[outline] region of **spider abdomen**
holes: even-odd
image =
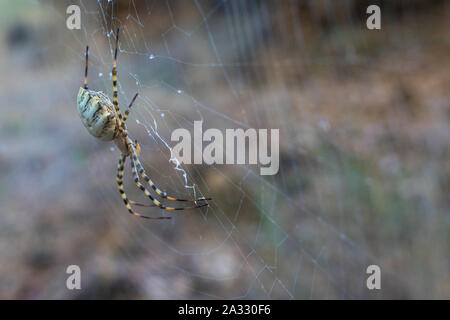
[[[105,141],[115,140],[119,131],[120,122],[117,116],[113,105],[109,99],[104,93],[80,88],[77,98],[77,110],[82,122],[90,134],[99,139]]]

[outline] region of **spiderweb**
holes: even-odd
[[[116,225],[120,249],[120,272],[140,285],[146,298],[258,298],[283,299],[364,297],[369,294],[365,286],[366,268],[373,259],[360,229],[361,221],[357,208],[348,207],[344,199],[350,195],[339,186],[347,162],[342,152],[335,144],[333,126],[315,103],[324,91],[308,83],[308,70],[325,67],[336,59],[352,62],[358,58],[352,45],[340,45],[339,36],[319,49],[315,37],[324,37],[329,30],[321,21],[323,15],[350,25],[360,24],[360,18],[352,16],[350,7],[335,13],[330,1],[323,1],[319,9],[308,1],[243,1],[231,0],[209,1],[101,1],[96,2],[80,1],[83,29],[71,31],[65,44],[82,79],[84,46],[90,45],[89,87],[112,95],[111,72],[115,30],[121,26],[118,65],[119,104],[123,110],[137,91],[139,96],[128,120],[129,131],[142,145],[142,161],[153,181],[171,195],[187,198],[206,196],[214,198],[210,207],[204,210],[176,213],[172,221],[155,223],[132,218],[125,213],[111,176],[119,152],[110,144],[89,171],[92,175],[104,177],[103,181],[112,181],[95,190],[109,213],[103,216],[109,226]],[[261,176],[257,165],[180,165],[171,156],[171,132],[177,128],[186,128],[192,133],[194,121],[203,121],[203,128],[280,128],[280,170],[276,176]],[[134,186],[127,162],[125,189],[132,200],[147,201]],[[312,23],[318,27],[311,36],[302,19],[301,10],[311,10]],[[137,210],[153,215],[165,214],[154,208]],[[88,140],[92,146],[105,147],[101,142]],[[311,47],[323,53],[317,58]]]

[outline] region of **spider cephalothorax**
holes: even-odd
[[[208,202],[203,204],[191,207],[168,207],[163,204],[152,196],[148,190],[140,183],[140,178],[144,179],[151,187],[156,194],[163,199],[174,201],[191,202],[211,200],[210,198],[186,199],[180,199],[168,196],[166,192],[161,191],[152,181],[146,173],[139,159],[140,146],[136,141],[132,141],[128,134],[126,123],[130,110],[138,95],[135,95],[127,109],[123,115],[120,111],[117,98],[117,57],[119,29],[117,29],[115,48],[114,60],[112,72],[113,80],[113,101],[110,100],[107,95],[100,91],[89,90],[87,84],[88,60],[88,48],[86,46],[84,87],[80,87],[77,97],[77,109],[82,122],[90,134],[103,141],[114,141],[121,153],[118,168],[116,180],[118,184],[118,188],[125,205],[130,213],[136,216],[149,219],[170,219],[170,217],[150,217],[144,216],[136,212],[132,209],[130,204],[147,207],[156,206],[165,210],[188,210],[208,206]],[[128,199],[123,189],[123,178],[125,161],[128,156],[131,158],[131,168],[135,183],[154,204],[141,204]]]

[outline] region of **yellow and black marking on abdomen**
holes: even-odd
[[[80,88],[77,98],[77,107],[78,113],[84,125],[91,135],[103,141],[110,141],[115,139],[120,129],[120,121],[117,117],[114,106],[109,99],[104,93]]]

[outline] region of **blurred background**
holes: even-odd
[[[449,138],[450,102],[450,1],[339,1],[201,0],[45,1],[0,1],[0,66],[3,74],[0,87],[0,299],[230,299],[381,299],[450,298],[450,175]],[[137,91],[140,95],[128,120],[130,134],[141,142],[141,159],[151,177],[160,187],[176,197],[212,196],[211,207],[204,210],[177,212],[171,221],[148,221],[128,215],[114,182],[119,152],[112,143],[100,142],[86,132],[76,112],[76,95],[84,77],[84,46],[90,45],[89,88],[112,94],[111,72],[115,30],[121,27],[118,63],[119,101],[122,111]],[[170,133],[177,128],[192,130],[195,120],[203,120],[203,128],[280,128],[280,172],[274,176],[260,176],[258,165],[185,165],[178,169],[170,160]],[[366,289],[366,268],[373,263],[382,268],[381,290]],[[381,30],[366,29],[366,7],[377,3],[381,9]],[[66,289],[66,267],[77,264],[81,269],[81,290]],[[66,8],[73,3],[80,7],[81,30],[68,30]],[[143,202],[147,201],[134,185],[127,162],[124,185],[130,199]],[[140,213],[157,216],[163,213],[154,208],[137,208]]]

